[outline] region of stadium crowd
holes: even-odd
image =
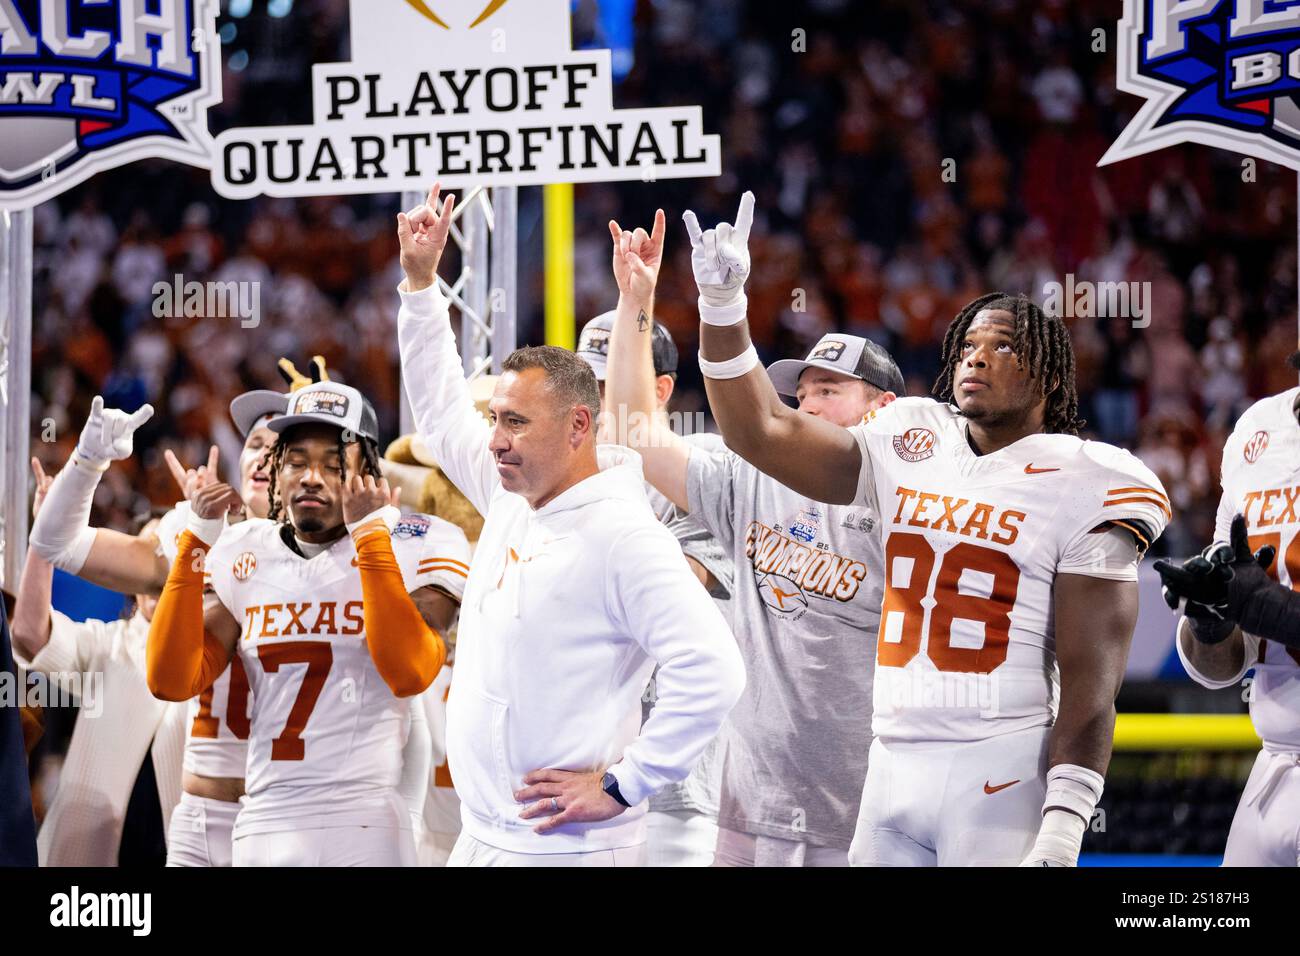
[[[1295,349],[1295,190],[1291,171],[1200,147],[1171,149],[1099,170],[1097,161],[1131,116],[1138,101],[1114,92],[1116,7],[1098,0],[884,0],[818,0],[780,8],[731,0],[644,0],[638,5],[635,64],[615,95],[619,106],[697,104],[724,145],[724,176],[716,179],[583,186],[577,190],[576,301],[578,323],[613,306],[617,294],[608,281],[608,218],[643,220],[660,204],[673,216],[690,207],[710,222],[729,214],[739,191],[752,187],[766,216],[754,232],[750,324],[764,360],[798,355],[832,328],[868,336],[892,350],[914,395],[928,393],[943,330],[961,304],[989,287],[1041,297],[1047,282],[1149,282],[1147,316],[1072,318],[1085,433],[1129,447],[1160,476],[1174,503],[1175,519],[1156,550],[1184,554],[1212,536],[1219,452],[1235,418],[1252,400],[1295,384],[1284,358]],[[175,500],[162,449],[195,464],[215,434],[233,461],[239,442],[225,415],[230,397],[252,387],[280,387],[274,359],[322,354],[340,379],[361,384],[377,407],[384,438],[396,437],[398,420],[397,271],[391,239],[397,196],[218,202],[203,170],[152,162],[104,174],[37,209],[32,426],[35,452],[50,469],[67,459],[94,394],[128,411],[150,401],[158,411],[136,439],[140,456],[107,472],[93,524],[123,527],[148,504]],[[213,127],[306,121],[311,110],[307,64],[348,58],[346,0],[298,0],[284,18],[271,18],[260,3],[245,17],[222,16],[226,56],[225,101],[213,114]],[[155,314],[153,284],[185,279],[258,282],[258,320]],[[527,188],[520,194],[519,344],[542,341],[541,191]],[[697,329],[688,244],[673,226],[657,307],[687,357],[695,354]],[[706,408],[697,368],[684,361],[675,407],[688,411]],[[601,43],[588,0],[574,19],[575,42]],[[287,31],[311,44],[277,42]]]

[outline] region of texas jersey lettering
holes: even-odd
[[[304,792],[320,791],[340,798],[313,809],[313,817],[328,815],[339,825],[368,825],[364,796],[398,787],[409,726],[409,701],[395,697],[372,663],[364,625],[361,580],[355,564],[356,551],[350,536],[344,536],[310,560],[299,555],[282,540],[280,524],[254,518],[227,529],[207,557],[212,590],[242,627],[237,651],[249,679],[253,701],[246,786],[249,799],[237,823],[236,834],[282,829],[284,820],[301,816]],[[468,571],[468,545],[462,532],[447,522],[425,516],[408,516],[393,534],[392,547],[409,593],[430,584],[460,600]]]
[[[1293,409],[1300,387],[1259,401],[1242,416],[1225,446],[1222,469],[1223,492],[1216,519],[1215,541],[1227,542],[1232,518],[1240,512],[1246,518],[1252,552],[1267,544],[1276,548],[1276,557],[1268,573],[1286,586],[1300,590],[1300,452],[1300,429]],[[1245,662],[1255,667],[1250,706],[1252,720],[1268,751],[1300,751],[1300,650],[1260,639],[1256,655]]]
[[[873,730],[884,742],[961,742],[1052,724],[1056,710],[1059,678],[1056,664],[1052,608],[1053,581],[1058,573],[1109,576],[1093,535],[1116,525],[1130,531],[1143,550],[1162,532],[1172,513],[1159,479],[1130,454],[1116,447],[1058,434],[1030,435],[999,451],[979,457],[967,443],[965,422],[954,407],[928,399],[899,399],[852,429],[863,453],[864,467],[856,504],[874,506],[884,534],[885,586],[877,648]]]

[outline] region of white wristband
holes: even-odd
[[[704,376],[714,379],[731,379],[741,377],[761,364],[756,348],[751,344],[748,349],[732,359],[720,362],[711,362],[705,359],[701,352],[698,358],[698,364]]]
[[[723,327],[734,325],[744,321],[747,316],[747,298],[742,291],[737,298],[728,303],[717,305],[710,304],[701,295],[698,305],[701,321],[707,324]]]
[[[401,510],[394,505],[386,505],[375,510],[354,522],[346,523],[346,528],[349,534],[353,534],[360,529],[377,519],[381,520],[386,528],[390,533],[401,518]]]
[[[1059,764],[1049,769],[1046,780],[1047,785],[1043,811],[1045,815],[1052,809],[1066,810],[1080,817],[1086,826],[1090,821],[1104,789],[1104,778],[1095,771],[1074,764]]]
[[[202,518],[191,508],[185,528],[210,547],[216,543],[225,527],[225,520],[224,515],[216,518]]]

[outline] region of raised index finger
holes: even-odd
[[[657,251],[662,249],[664,244],[666,231],[666,218],[663,209],[657,209],[655,214],[654,223],[650,237],[652,246]]]
[[[218,446],[214,444],[210,448],[207,464],[207,470],[210,476],[215,480],[219,477],[218,472],[218,463],[219,451]]]
[[[164,459],[174,479],[179,487],[184,491],[187,481],[187,472],[170,448],[164,451]]]
[[[735,231],[739,236],[742,242],[747,242],[752,227],[755,202],[754,194],[750,191],[746,191],[742,196],[735,224]]]
[[[686,227],[689,239],[693,248],[699,248],[702,241],[702,232],[695,213],[691,210],[686,210],[683,215],[683,221]]]

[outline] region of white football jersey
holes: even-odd
[[[365,797],[398,787],[409,726],[409,701],[395,697],[373,664],[364,627],[361,579],[355,565],[356,550],[349,534],[308,560],[292,550],[281,535],[288,526],[254,518],[226,529],[208,555],[207,568],[217,598],[243,626],[238,648],[253,695],[246,787],[249,799],[236,826],[240,832],[281,829],[284,820],[329,816],[339,825],[367,823]],[[468,574],[469,545],[460,529],[434,516],[405,515],[394,528],[392,544],[408,593],[426,586],[437,586],[459,601]]]
[[[189,701],[183,766],[186,771],[200,776],[214,778],[243,778],[245,773],[251,704],[248,681],[240,660],[236,657],[207,690]],[[157,531],[160,552],[170,566],[175,561],[179,539],[188,524],[190,509],[188,501],[182,501],[161,518]]]
[[[1276,557],[1268,573],[1290,588],[1300,589],[1300,425],[1293,410],[1300,388],[1295,388],[1260,401],[1244,413],[1225,444],[1222,463],[1222,494],[1216,518],[1215,542],[1229,542],[1232,518],[1237,514],[1245,515],[1252,552],[1269,543],[1276,549]],[[1250,714],[1266,749],[1287,752],[1300,750],[1300,650],[1252,637],[1247,642],[1247,667],[1254,665],[1255,676],[1251,693]]]
[[[851,429],[864,456],[856,504],[874,507],[883,527],[885,577],[875,676],[873,732],[885,742],[965,742],[1052,724],[1060,690],[1054,638],[1053,583],[1058,573],[1125,578],[1110,568],[1092,532],[1118,525],[1131,531],[1143,550],[1162,532],[1172,514],[1158,478],[1131,454],[1113,446],[1060,434],[1032,434],[995,453],[977,456],[967,441],[967,425],[954,406],[924,398],[900,398]]]

